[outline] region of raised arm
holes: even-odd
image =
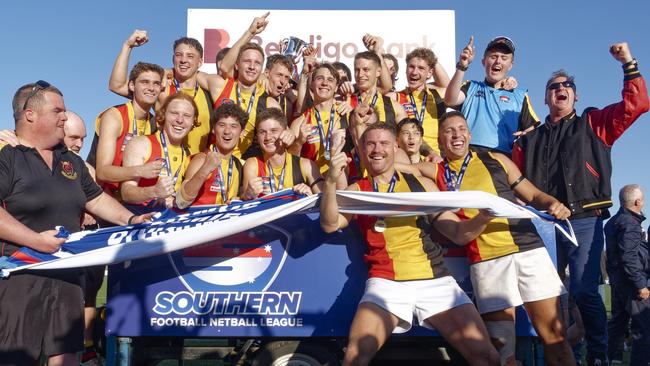
[[[624,42],[615,44],[610,47],[610,54],[623,65],[624,77],[624,84],[622,94],[622,101],[608,106],[600,110],[595,109],[588,112],[591,128],[604,143],[610,146],[624,133],[640,115],[648,111],[650,104],[648,97],[648,92],[646,84],[638,69],[636,61],[631,54],[628,44]]]
[[[450,82],[450,79],[447,72],[441,64],[442,63],[436,61],[435,65],[433,69],[434,86],[440,91],[441,95],[444,95],[447,88]]]
[[[324,181],[320,204],[320,220],[321,228],[327,233],[331,233],[348,226],[351,219],[351,215],[344,215],[339,212],[336,196],[337,182],[342,174],[349,161],[347,156],[343,152],[339,152],[332,156],[330,161],[328,173]],[[356,190],[357,185],[354,184],[347,189],[350,190]]]
[[[313,46],[310,45],[307,49],[303,54],[304,62],[303,70],[301,72],[300,77],[298,83],[298,88],[296,97],[294,114],[300,114],[305,111],[308,107],[306,102],[309,91],[309,82],[311,78],[311,74],[313,70],[317,63],[316,58],[312,54],[314,51]]]
[[[130,55],[132,48],[140,46],[148,42],[147,31],[136,29],[123,44],[121,49],[115,61],[109,80],[109,90],[121,96],[127,97],[129,95],[128,82],[128,66]]]
[[[471,63],[475,56],[474,45],[474,37],[470,36],[469,42],[463,49],[459,57],[459,60],[456,66],[456,70],[446,90],[444,100],[446,105],[451,107],[461,105],[464,101],[466,96],[461,90],[461,86],[464,78],[465,72]]]
[[[252,40],[254,36],[261,33],[266,27],[268,23],[266,19],[270,13],[269,11],[260,17],[256,17],[248,28],[244,33],[228,51],[224,57],[220,64],[220,70],[222,74],[230,77],[234,77],[234,67],[241,47]]]
[[[378,87],[382,94],[385,94],[391,91],[392,87],[392,78],[390,72],[386,63],[383,57],[384,50],[383,49],[383,40],[379,37],[368,34],[365,34],[362,40],[367,49],[372,52],[376,54],[379,58],[381,62],[381,72],[380,77],[378,80]]]

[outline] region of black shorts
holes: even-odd
[[[18,365],[33,364],[42,353],[47,356],[83,351],[83,333],[84,329],[83,306],[83,293],[81,285],[81,272],[77,270],[65,270],[63,271],[40,271],[36,274],[14,274],[8,279],[0,280],[0,341],[0,365]]]
[[[102,285],[104,278],[106,266],[101,266],[96,266],[84,268],[84,299],[87,306],[95,307],[97,294]]]

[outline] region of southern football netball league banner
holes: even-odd
[[[167,210],[151,222],[135,225],[106,228],[69,234],[66,242],[57,253],[49,254],[41,253],[29,248],[23,248],[9,257],[0,258],[3,278],[16,271],[47,269],[70,268],[112,264],[169,253],[208,243],[240,233],[244,233],[254,228],[297,213],[317,214],[318,195],[301,197],[288,189],[253,201],[231,203],[230,205],[194,207],[187,211],[179,212]],[[574,237],[570,225],[557,222],[547,215],[512,203],[499,197],[483,192],[449,192],[385,193],[338,191],[337,198],[341,212],[352,214],[365,214],[379,216],[401,216],[430,214],[446,210],[455,210],[464,208],[489,209],[495,217],[538,219],[554,222],[557,228],[570,238]],[[263,248],[257,248],[254,258],[263,258]],[[312,230],[320,231],[317,221]]]

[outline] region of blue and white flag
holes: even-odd
[[[60,250],[51,254],[42,253],[29,248],[22,248],[9,257],[0,257],[1,277],[7,277],[12,273],[25,270],[71,268],[113,264],[167,253],[217,241],[295,213],[314,211],[319,195],[301,197],[288,189],[255,200],[219,206],[198,206],[182,212],[166,210],[151,222],[135,225],[106,228],[70,234]],[[341,213],[386,216],[407,216],[428,214],[448,210],[453,211],[464,208],[488,209],[495,217],[540,219],[551,222],[566,236],[576,244],[575,236],[569,223],[555,220],[550,216],[530,208],[517,205],[494,195],[478,191],[393,193],[337,191],[337,199]],[[199,264],[200,258],[187,257],[188,265]]]

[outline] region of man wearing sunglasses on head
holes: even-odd
[[[543,125],[521,137],[513,146],[513,159],[531,182],[547,194],[555,197],[572,211],[570,220],[578,240],[578,246],[572,245],[561,235],[556,235],[558,255],[558,268],[561,274],[568,263],[570,271],[570,290],[578,305],[586,330],[588,364],[602,364],[607,358],[606,314],[602,299],[598,292],[600,272],[600,257],[603,250],[603,220],[609,217],[608,207],[612,206],[610,181],[612,172],[611,155],[612,145],[635,120],[649,109],[648,91],[645,82],[638,69],[636,60],[632,56],[627,43],[618,43],[610,46],[610,54],[622,64],[624,75],[623,100],[602,109],[588,108],[579,116],[575,109],[575,103],[578,99],[574,78],[561,69],[553,74],[546,84],[545,103],[549,108],[549,113]]]
[[[121,225],[141,223],[152,215],[135,216],[102,190],[93,180],[81,157],[64,146],[64,127],[67,117],[62,92],[43,80],[20,87],[15,94],[12,102],[18,145],[4,147],[0,152],[0,202],[10,217],[0,210],[0,256],[9,256],[24,246],[45,253],[56,253],[63,241],[55,239],[55,226],[61,225],[71,232],[80,231],[80,217],[84,211],[114,224]],[[75,353],[83,349],[83,301],[81,271],[77,269],[14,274],[8,279],[0,282],[0,365],[34,365],[42,354],[48,358],[48,365],[80,365]],[[42,234],[35,237],[27,228]],[[25,236],[17,236],[14,231],[20,230]],[[13,223],[15,217],[21,224]]]

